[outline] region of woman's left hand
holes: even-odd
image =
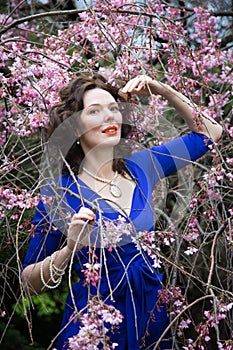
[[[127,93],[131,94],[144,95],[148,96],[152,94],[161,94],[164,89],[163,85],[159,82],[155,80],[154,81],[151,77],[144,75],[140,75],[130,80],[121,90],[122,93],[127,94]]]

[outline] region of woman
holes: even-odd
[[[104,330],[105,339],[99,342],[99,348],[104,347],[104,341],[114,348],[117,342],[119,350],[152,349],[169,324],[165,307],[158,304],[158,294],[162,284],[162,277],[152,265],[151,259],[146,253],[142,254],[135,245],[135,234],[140,231],[153,231],[154,225],[152,202],[152,192],[155,185],[161,178],[169,175],[205,154],[208,150],[208,141],[215,142],[221,137],[222,127],[207,115],[201,114],[197,124],[195,120],[195,106],[185,97],[170,87],[145,76],[139,76],[129,81],[120,91],[108,84],[102,76],[95,74],[91,77],[80,75],[60,92],[61,102],[51,109],[49,126],[46,132],[48,137],[67,121],[75,116],[73,127],[77,133],[77,142],[72,146],[64,160],[66,169],[59,182],[62,191],[57,196],[65,199],[65,208],[71,208],[73,212],[67,231],[57,218],[62,211],[57,209],[59,205],[53,205],[56,209],[56,215],[48,215],[52,207],[44,200],[39,203],[34,221],[36,228],[30,244],[24,265],[22,276],[25,285],[29,287],[31,293],[40,293],[47,288],[54,288],[59,284],[67,266],[71,261],[80,279],[73,287],[67,299],[61,331],[56,345],[57,349],[79,349],[72,346],[73,336],[77,335],[84,322],[78,313],[82,310],[85,315],[87,305],[97,296],[98,303],[104,301],[105,305],[113,305],[123,316],[110,331]],[[128,94],[148,95],[158,94],[166,98],[188,125],[191,133],[159,146],[122,156],[121,143],[131,131],[126,118],[125,111],[121,109],[122,96]],[[169,331],[159,343],[159,349],[172,349]],[[132,226],[113,242],[110,237],[117,235],[117,228],[123,224]],[[114,226],[116,233],[109,230],[111,222],[119,222]],[[64,209],[62,200],[59,204]],[[80,349],[89,348],[82,345]]]

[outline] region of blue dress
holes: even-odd
[[[117,248],[112,250],[105,249],[105,255],[108,275],[104,267],[101,272],[100,294],[107,304],[112,304],[121,312],[124,317],[123,321],[113,333],[109,334],[112,342],[118,343],[117,350],[127,350],[152,349],[156,342],[169,324],[167,313],[164,305],[157,305],[158,293],[161,288],[163,276],[154,268],[149,267],[149,257],[139,252],[134,243],[126,238],[126,241]],[[126,159],[126,166],[136,181],[129,218],[133,224],[136,231],[154,231],[154,214],[152,204],[152,192],[159,180],[170,175],[204,155],[208,150],[206,137],[195,132],[178,138],[161,145],[136,152]],[[38,206],[34,219],[35,231],[32,237],[24,263],[24,267],[35,262],[40,261],[60,248],[65,240],[58,223],[54,226],[55,218],[48,218],[45,206],[41,200]],[[81,181],[78,179],[78,189],[71,176],[65,175],[60,179],[63,188],[69,188],[69,192],[65,193],[66,205],[69,205],[76,213],[82,205],[79,199],[71,194],[81,192],[82,196],[92,202],[97,201],[106,219],[115,220],[119,217],[119,212]],[[84,283],[83,265],[88,261],[88,253],[86,247],[77,253],[74,260],[74,268],[79,278],[78,282],[73,285],[72,293],[78,310],[85,308],[88,298],[88,290]],[[73,302],[70,293],[67,298],[61,328],[62,330],[58,338],[56,349],[61,350],[68,349],[68,339],[78,333],[80,325],[76,320],[71,320],[74,310]],[[168,349],[172,347],[168,332],[159,345],[159,349]],[[109,296],[109,282],[113,291],[114,303]],[[95,296],[97,292],[95,287],[91,285],[91,294]],[[96,255],[100,257],[101,249],[96,248]]]

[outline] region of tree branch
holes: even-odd
[[[89,10],[91,8],[87,8],[85,9],[64,10],[58,11],[53,11],[41,13],[20,18],[14,21],[0,30],[0,35],[5,33],[6,32],[10,29],[22,23],[32,21],[39,18],[47,17],[51,17],[60,15],[62,16],[67,15],[71,15],[75,14],[82,13]],[[124,10],[118,9],[112,12],[114,12],[123,14],[140,15],[144,15],[150,17],[158,17],[158,15],[150,13],[140,11]],[[210,13],[214,16],[233,16],[233,11],[227,11],[223,12],[219,11],[220,12],[212,12]],[[193,12],[193,11],[189,9],[188,12]]]
[[[20,18],[14,21],[8,25],[4,27],[0,31],[0,35],[5,33],[6,32],[10,29],[22,23],[32,21],[39,18],[57,16],[62,15],[62,16],[66,15],[70,15],[84,12],[88,10],[88,8],[86,9],[78,10],[80,9],[70,10],[54,11],[41,13]]]

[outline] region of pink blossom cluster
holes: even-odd
[[[183,239],[188,242],[192,242],[191,243],[186,249],[184,252],[184,254],[189,255],[187,256],[192,255],[198,252],[198,249],[194,246],[194,242],[192,241],[196,241],[200,235],[198,227],[197,228],[198,223],[198,219],[196,215],[192,215],[194,216],[191,216],[188,222],[187,229],[184,233],[183,235]],[[192,202],[194,199],[193,197]]]
[[[175,316],[179,314],[187,306],[186,303],[185,297],[184,297],[180,288],[173,285],[172,285],[167,288],[164,288],[159,291],[159,295],[158,302],[164,304],[170,305],[171,309],[170,315],[174,317]]]
[[[233,340],[224,340],[220,342],[218,340],[217,344],[218,346],[218,350],[232,350],[233,346]]]
[[[35,196],[31,193],[25,189],[20,189],[20,188],[13,190],[12,188],[8,187],[0,187],[0,196],[1,200],[0,211],[0,217],[3,218],[7,215],[7,211],[8,212],[15,208],[21,209],[29,209],[34,207],[38,204],[39,200],[39,198],[36,194]],[[12,219],[15,219],[19,216],[12,216]]]
[[[130,237],[132,234],[132,225],[126,221],[126,219],[121,215],[120,214],[116,220],[110,220],[106,218],[101,219],[98,223],[99,227],[100,227],[101,243],[101,247],[108,248],[109,252],[110,251],[123,243],[124,245],[124,243],[123,239],[126,237]]]
[[[177,232],[175,228],[174,227],[170,227],[170,230],[159,231],[155,231],[156,239],[157,244],[160,246],[171,246],[175,240],[176,235],[177,237]]]
[[[169,313],[172,318],[179,315],[180,313],[186,309],[187,305],[186,299],[185,298],[180,288],[172,285],[167,288],[164,288],[159,291],[159,296],[158,303],[166,304],[169,309]],[[184,329],[188,329],[190,325],[192,322],[190,318],[182,315],[179,319],[177,327],[177,334],[180,338],[183,334],[182,330],[183,331]]]
[[[189,219],[188,226],[188,232],[185,232],[184,236],[183,234],[183,238],[187,241],[191,241],[196,240],[199,236],[199,231],[197,227],[198,221],[196,214]],[[194,201],[194,198],[191,200]]]
[[[160,258],[160,248],[156,243],[156,235],[154,231],[142,231],[138,232],[137,237],[133,237],[132,239],[136,246],[139,251],[143,251],[147,252],[150,257],[152,258],[153,262],[153,266],[156,268],[160,268],[162,264],[162,260]]]
[[[41,199],[44,205],[50,207],[52,206],[55,200],[55,196],[51,195],[52,196],[46,195],[41,195]]]
[[[210,327],[214,327],[215,326],[216,316],[218,321],[219,321],[226,318],[227,317],[227,313],[232,310],[233,306],[233,302],[232,301],[228,303],[224,303],[220,300],[217,299],[217,315],[213,314],[215,313],[215,310],[209,310],[204,312],[204,314],[207,319],[210,326]]]
[[[70,338],[69,339],[69,350],[98,350],[100,345],[103,345],[106,350],[115,349],[119,344],[111,342],[109,335],[114,331],[123,320],[123,317],[119,311],[112,305],[108,305],[98,298],[93,297],[89,301],[86,313],[82,314],[82,315],[79,319],[81,326],[78,334]]]
[[[175,240],[176,235],[177,237],[177,233],[174,227],[170,227],[170,230],[158,231],[146,231],[146,230],[137,232],[137,235],[132,237],[132,240],[135,244],[138,250],[147,252],[150,257],[151,257],[153,261],[153,265],[155,268],[159,268],[162,266],[161,249],[162,246],[172,246],[172,245]]]
[[[210,333],[210,329],[215,327],[219,322],[227,317],[227,313],[231,310],[233,306],[232,302],[228,303],[224,303],[217,299],[216,298],[216,302],[217,308],[206,310],[202,313],[204,314],[204,318],[201,323],[194,327],[196,332],[197,332],[198,336],[196,340],[190,339],[187,340],[187,346],[182,347],[186,350],[196,349],[205,350],[205,346],[203,345],[203,341],[207,343],[210,342],[211,338]],[[217,342],[218,349],[227,350],[232,349],[232,340],[222,340]]]
[[[9,172],[13,169],[17,169],[18,167],[18,165],[15,159],[16,159],[14,154],[12,154],[11,157],[9,157],[5,155],[1,160],[2,164],[0,166],[0,172],[7,174]]]
[[[152,136],[153,137],[153,141],[150,145],[154,145],[154,139],[156,139],[156,144],[159,144],[167,140],[164,134],[164,130],[168,132],[167,128],[169,128],[169,124],[166,120],[166,125],[164,125],[164,113],[169,109],[167,101],[163,99],[158,95],[151,95],[148,100],[148,105],[144,106],[144,105],[139,108],[136,105],[132,110],[131,118],[132,124],[137,124],[137,131],[136,140],[142,142],[148,139]]]
[[[195,246],[191,245],[189,246],[188,246],[186,250],[185,249],[184,254],[188,255],[192,255],[198,252],[198,250]]]
[[[91,263],[85,263],[84,265],[85,267],[86,268],[81,271],[84,273],[85,279],[84,277],[85,285],[91,284],[90,283],[94,286],[99,282],[101,276],[100,273],[100,269],[101,265],[98,263],[89,264]]]
[[[205,222],[206,228],[205,232],[208,232],[207,228],[211,227],[211,223],[217,222],[219,228],[226,219],[228,223],[224,232],[224,236],[230,247],[233,238],[232,237],[233,232],[232,225],[232,219],[228,216],[232,216],[231,204],[230,202],[225,204],[223,201],[225,194],[222,188],[229,188],[230,191],[233,176],[231,170],[227,164],[230,158],[226,158],[226,163],[220,164],[211,167],[209,172],[204,173],[203,177],[198,182],[200,189],[197,193],[192,196],[190,203],[190,208],[192,211],[187,227],[183,234],[183,238],[194,243],[198,243],[197,239],[201,237],[199,227],[203,227],[203,222]],[[221,215],[218,208],[219,203],[223,204],[224,211]],[[198,214],[200,207],[202,215]],[[214,233],[216,229],[212,232]]]
[[[12,64],[8,68],[10,72],[9,77],[5,77],[2,73],[0,76],[0,80],[2,87],[0,97],[7,99],[8,107],[7,113],[1,105],[1,114],[5,117],[2,124],[8,132],[23,137],[28,136],[42,126],[45,126],[47,122],[47,111],[52,105],[58,101],[58,92],[62,86],[68,82],[70,78],[70,74],[67,70],[72,64],[72,57],[69,56],[64,49],[60,48],[56,53],[49,47],[45,46],[43,50],[30,43],[24,38],[20,42],[10,41],[6,42],[5,48],[1,47],[0,54],[6,60],[11,60]],[[5,50],[10,53],[7,54]]]
[[[233,303],[231,302],[227,304],[223,303],[218,300],[217,301],[217,316],[215,310],[208,310],[204,311],[205,320],[202,321],[199,325],[195,327],[195,329],[198,334],[198,339],[194,342],[193,343],[193,348],[201,349],[205,350],[202,344],[202,340],[206,341],[204,342],[208,342],[211,340],[210,335],[210,328],[212,328],[216,326],[216,320],[218,322],[227,317],[227,312],[228,312],[232,309],[233,305]],[[222,349],[227,349],[226,345],[226,343],[224,348],[224,341],[221,346],[222,346]]]

